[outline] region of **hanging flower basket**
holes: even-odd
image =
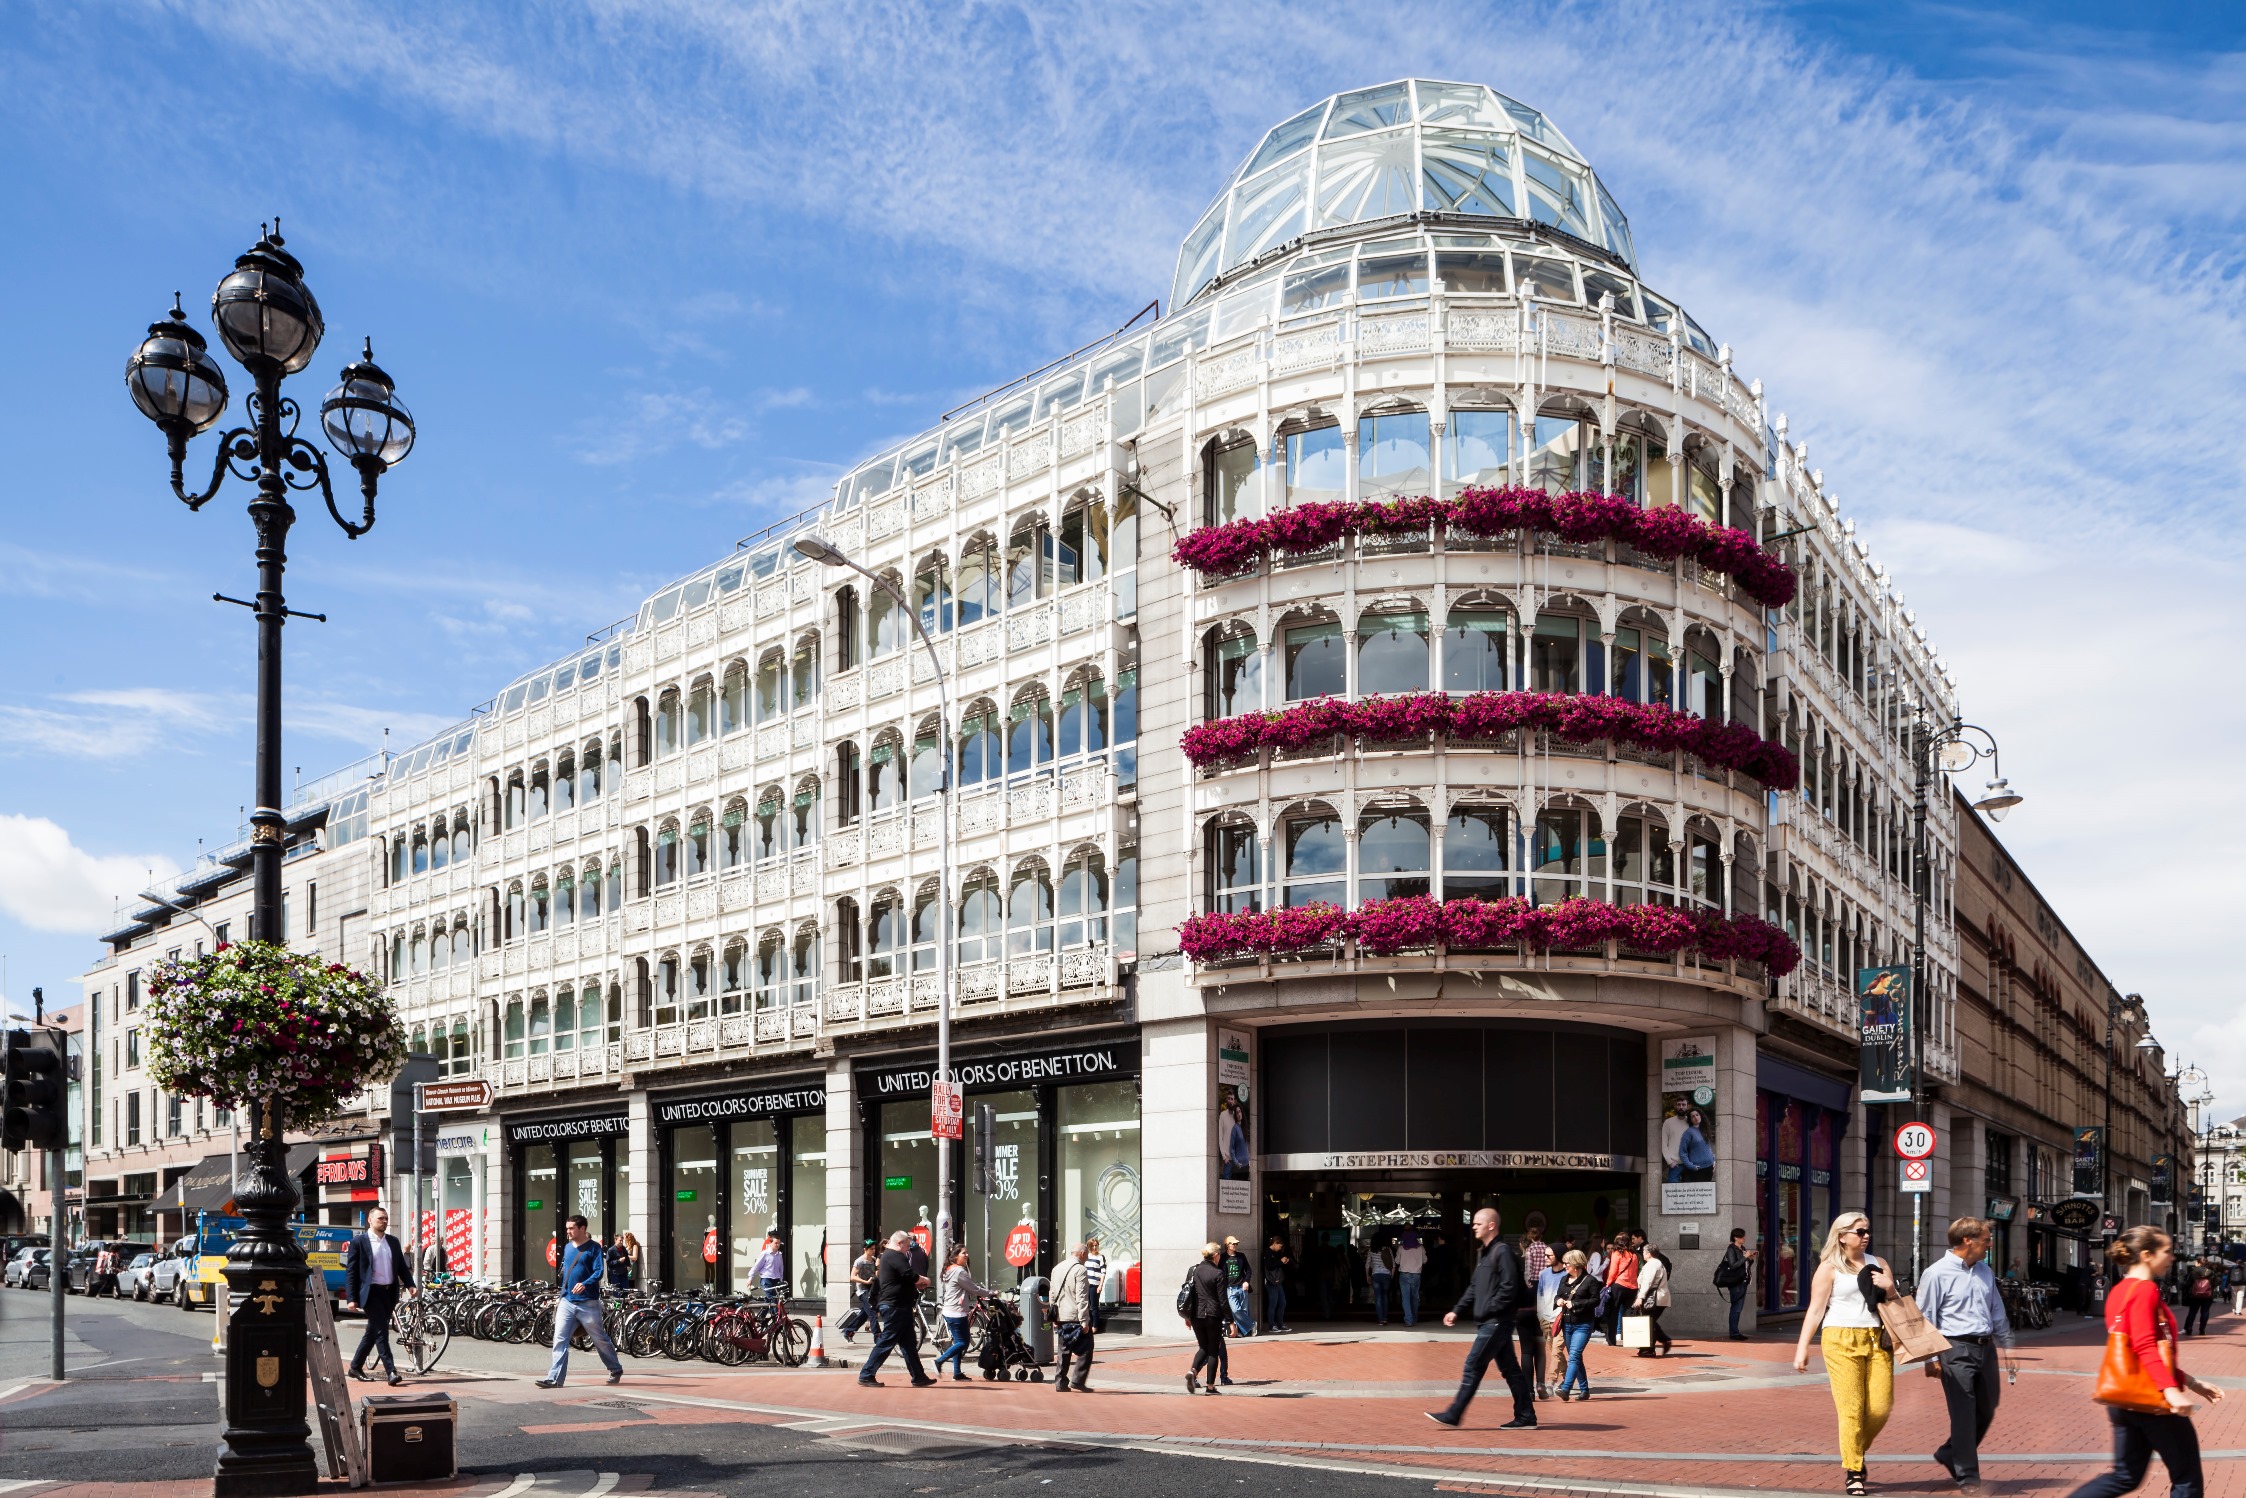
[[[156,1084],[174,1094],[208,1098],[221,1107],[240,1108],[255,1102],[282,1105],[291,1127],[307,1127],[331,1117],[370,1085],[394,1076],[405,1060],[406,1035],[381,984],[363,974],[265,941],[226,944],[206,956],[165,961],[150,976],[148,1017],[149,1071]]]

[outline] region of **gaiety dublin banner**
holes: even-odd
[[[1856,989],[1860,1027],[1860,1098],[1867,1103],[1908,1101],[1913,1096],[1911,971],[1906,965],[1858,969]]]

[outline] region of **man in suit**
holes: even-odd
[[[353,1235],[344,1257],[344,1304],[362,1309],[367,1325],[348,1372],[355,1379],[370,1378],[366,1365],[370,1350],[378,1354],[389,1384],[403,1384],[396,1370],[389,1340],[390,1322],[402,1289],[414,1287],[413,1265],[395,1237],[389,1234],[386,1210],[377,1206],[368,1213],[365,1229]]]

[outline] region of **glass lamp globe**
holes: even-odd
[[[236,261],[236,267],[220,282],[211,299],[214,323],[229,352],[254,372],[270,365],[284,375],[299,372],[310,363],[324,332],[324,321],[315,299],[303,282],[301,264],[284,249],[278,231],[269,233]]]
[[[391,378],[372,361],[370,340],[361,359],[342,369],[339,383],[322,402],[321,421],[330,444],[355,465],[370,463],[387,470],[410,452],[415,439],[415,425],[409,412],[397,398]]]
[[[164,429],[191,436],[206,430],[219,419],[229,400],[223,372],[208,353],[205,338],[187,322],[177,303],[167,319],[150,325],[146,338],[129,360],[126,372],[129,395],[141,412]]]

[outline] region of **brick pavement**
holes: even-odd
[[[1680,1344],[1677,1357],[1648,1360],[1594,1345],[1589,1403],[1540,1403],[1538,1432],[1498,1431],[1510,1412],[1501,1381],[1490,1379],[1462,1429],[1448,1431],[1423,1418],[1454,1387],[1466,1337],[1436,1328],[1412,1335],[1310,1334],[1233,1343],[1234,1388],[1221,1397],[1187,1397],[1181,1385],[1191,1346],[1159,1337],[1118,1340],[1102,1353],[1092,1397],[1058,1396],[1050,1384],[950,1383],[915,1391],[893,1364],[879,1389],[861,1389],[848,1371],[719,1370],[658,1360],[634,1365],[620,1389],[590,1381],[556,1394],[533,1389],[527,1377],[486,1378],[457,1385],[470,1464],[477,1428],[588,1432],[651,1421],[682,1426],[770,1420],[844,1436],[895,1425],[965,1432],[977,1440],[1070,1439],[1215,1457],[1294,1462],[1432,1477],[1459,1488],[1635,1494],[1837,1492],[1834,1415],[1814,1348],[1809,1374],[1792,1373],[1790,1339]],[[2017,1372],[1982,1457],[1990,1498],[2059,1498],[2105,1465],[2109,1431],[2088,1390],[2102,1346],[2098,1322],[2074,1320],[2021,1341]],[[2197,1415],[2213,1498],[2246,1498],[2246,1318],[2220,1317],[2211,1336],[2184,1343],[2185,1366],[2239,1395]],[[1871,1480],[1880,1491],[1953,1492],[1928,1455],[1947,1430],[1938,1384],[1913,1370],[1898,1374],[1895,1415],[1872,1451]],[[149,1487],[23,1489],[26,1498],[146,1497]],[[442,1490],[482,1498],[490,1480]],[[2166,1479],[2156,1470],[2146,1490],[2160,1493]]]

